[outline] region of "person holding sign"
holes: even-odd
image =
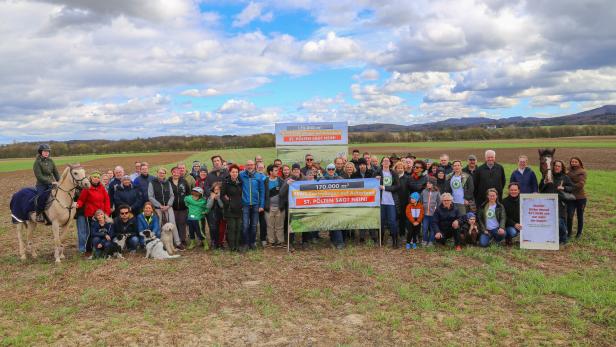
[[[506,214],[504,206],[498,201],[498,191],[491,187],[487,192],[487,200],[478,212],[480,224],[482,225],[484,231],[479,238],[479,245],[482,247],[488,247],[490,243],[490,239],[494,239],[496,243],[500,243],[503,239],[507,239],[507,244],[511,244],[511,239],[517,234],[515,231],[511,232],[507,232],[505,229],[506,223]]]
[[[388,157],[384,157],[381,161],[381,169],[377,176],[380,180],[380,189],[382,190],[381,199],[381,238],[384,239],[384,229],[387,224],[389,228],[392,240],[392,248],[398,248],[398,229],[396,204],[400,203],[396,200],[398,200],[397,192],[399,188],[399,180],[397,175],[390,170],[391,161]]]
[[[563,244],[567,244],[567,226],[566,222],[567,214],[567,207],[566,202],[574,188],[572,181],[567,175],[564,163],[560,160],[554,160],[552,163],[552,182],[546,177],[540,182],[539,191],[542,193],[558,193],[559,219],[559,243]]]
[[[445,245],[448,238],[454,238],[455,251],[461,251],[460,240],[460,226],[466,219],[466,217],[460,214],[458,209],[455,208],[453,204],[453,196],[449,193],[445,193],[441,195],[441,203],[437,208],[433,216],[431,227],[434,233],[435,241]]]

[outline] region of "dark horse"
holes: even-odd
[[[554,154],[556,150],[555,148],[550,149],[546,148],[542,149],[538,149],[539,156],[540,162],[540,170],[542,174],[542,181],[552,182],[553,178],[552,177],[552,162],[554,158]]]

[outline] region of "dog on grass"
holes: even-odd
[[[145,258],[160,259],[168,259],[177,258],[181,255],[170,255],[164,248],[163,242],[157,238],[153,232],[149,230],[145,230],[139,233],[144,237],[145,242],[146,254]]]
[[[127,238],[125,234],[120,234],[113,238],[111,245],[111,247],[105,249],[105,256],[108,260],[110,258],[123,259],[122,252],[125,248]]]
[[[174,248],[173,238],[174,232],[177,233],[177,227],[172,223],[165,223],[161,229],[161,240],[165,249],[170,256],[177,253],[175,246]]]

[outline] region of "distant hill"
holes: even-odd
[[[452,118],[441,121],[421,124],[409,125],[402,125],[382,123],[366,124],[350,126],[348,131],[355,132],[398,132],[426,130],[439,130],[453,128],[486,127],[492,126],[501,127],[515,126],[520,127],[546,126],[567,125],[612,125],[616,124],[616,105],[606,105],[601,107],[570,115],[549,118],[527,117],[522,117],[518,116],[500,119],[493,119],[484,117]]]

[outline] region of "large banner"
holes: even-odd
[[[380,198],[379,179],[369,179],[330,180],[310,181],[295,181],[289,187],[289,232],[297,233],[314,231],[335,230],[380,229]]]
[[[558,200],[558,194],[520,194],[520,223],[522,227],[520,234],[520,248],[527,249],[554,250],[559,250],[559,233]]]
[[[321,164],[322,166],[331,163],[336,157],[348,155],[348,125],[344,122],[322,122],[318,123],[276,123],[275,128],[277,156],[284,164],[300,163],[304,163],[306,154],[310,154],[314,157],[314,161]]]
[[[293,146],[306,145],[310,146],[315,145],[348,145],[348,127],[346,122],[323,122],[321,123],[275,123],[276,141],[276,146]]]

